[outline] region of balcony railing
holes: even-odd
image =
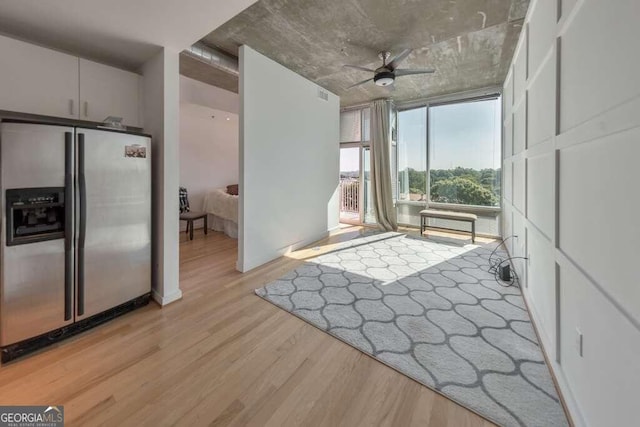
[[[341,179],[340,184],[340,212],[359,213],[359,179]]]

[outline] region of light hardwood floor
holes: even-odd
[[[180,281],[185,298],[162,309],[153,304],[19,361],[0,367],[0,404],[64,405],[67,425],[147,425],[282,426],[286,425],[403,426],[491,426],[488,421],[254,295],[253,290],[289,271],[305,259],[331,249],[336,243],[359,235],[360,227],[349,227],[318,243],[319,248],[302,250],[243,275],[235,270],[237,242],[219,233],[211,232],[206,237],[197,229],[195,239],[189,242],[182,233],[180,247]]]

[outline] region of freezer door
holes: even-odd
[[[72,196],[73,128],[58,126],[6,123],[1,123],[0,146],[0,157],[2,213],[1,241],[0,310],[0,345],[4,346],[43,334],[73,322],[73,267],[72,246],[73,228],[71,204]],[[37,241],[11,246],[7,245],[7,189],[41,188],[44,187],[68,188],[69,192],[64,199],[68,205],[64,215],[65,236],[53,240]]]
[[[82,319],[91,316],[150,292],[151,286],[151,173],[150,138],[107,131],[77,129],[77,196],[77,272],[76,282],[77,304],[76,319]]]

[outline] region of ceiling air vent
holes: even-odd
[[[328,98],[329,96],[327,91],[321,88],[318,88],[318,98],[328,101]]]
[[[197,42],[182,52],[191,57],[209,65],[227,72],[238,77],[239,73],[238,59],[232,56],[211,47],[201,42]]]

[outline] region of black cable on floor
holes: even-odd
[[[490,264],[490,268],[489,272],[492,272],[492,268],[494,268],[496,264],[492,265],[492,259],[494,256],[497,250],[507,242],[510,238],[517,237],[517,235],[511,235],[507,237],[502,239],[500,243],[496,246],[489,256],[488,260]]]
[[[496,254],[497,250],[507,242],[510,238],[517,237],[517,235],[511,235],[507,237],[502,239],[500,243],[496,246],[489,256],[488,260],[489,264],[488,272],[493,273],[495,281],[501,286],[508,287],[520,282],[519,276],[518,276],[513,264],[511,261],[515,259],[529,259],[526,257],[511,257],[505,258],[497,257]],[[505,262],[509,262],[512,272],[512,279],[508,282],[504,282],[499,278],[499,274],[500,268]],[[494,257],[496,258],[494,262]]]
[[[494,277],[497,283],[501,286],[507,287],[513,285],[517,282],[520,283],[519,277],[512,262],[511,261],[515,259],[523,259],[525,260],[529,258],[519,256],[517,257],[511,257],[501,260],[496,266],[494,273]],[[511,271],[513,275],[513,279],[508,282],[503,281],[499,277],[499,269],[505,262],[509,262],[511,267]],[[505,283],[506,285],[502,284]]]

